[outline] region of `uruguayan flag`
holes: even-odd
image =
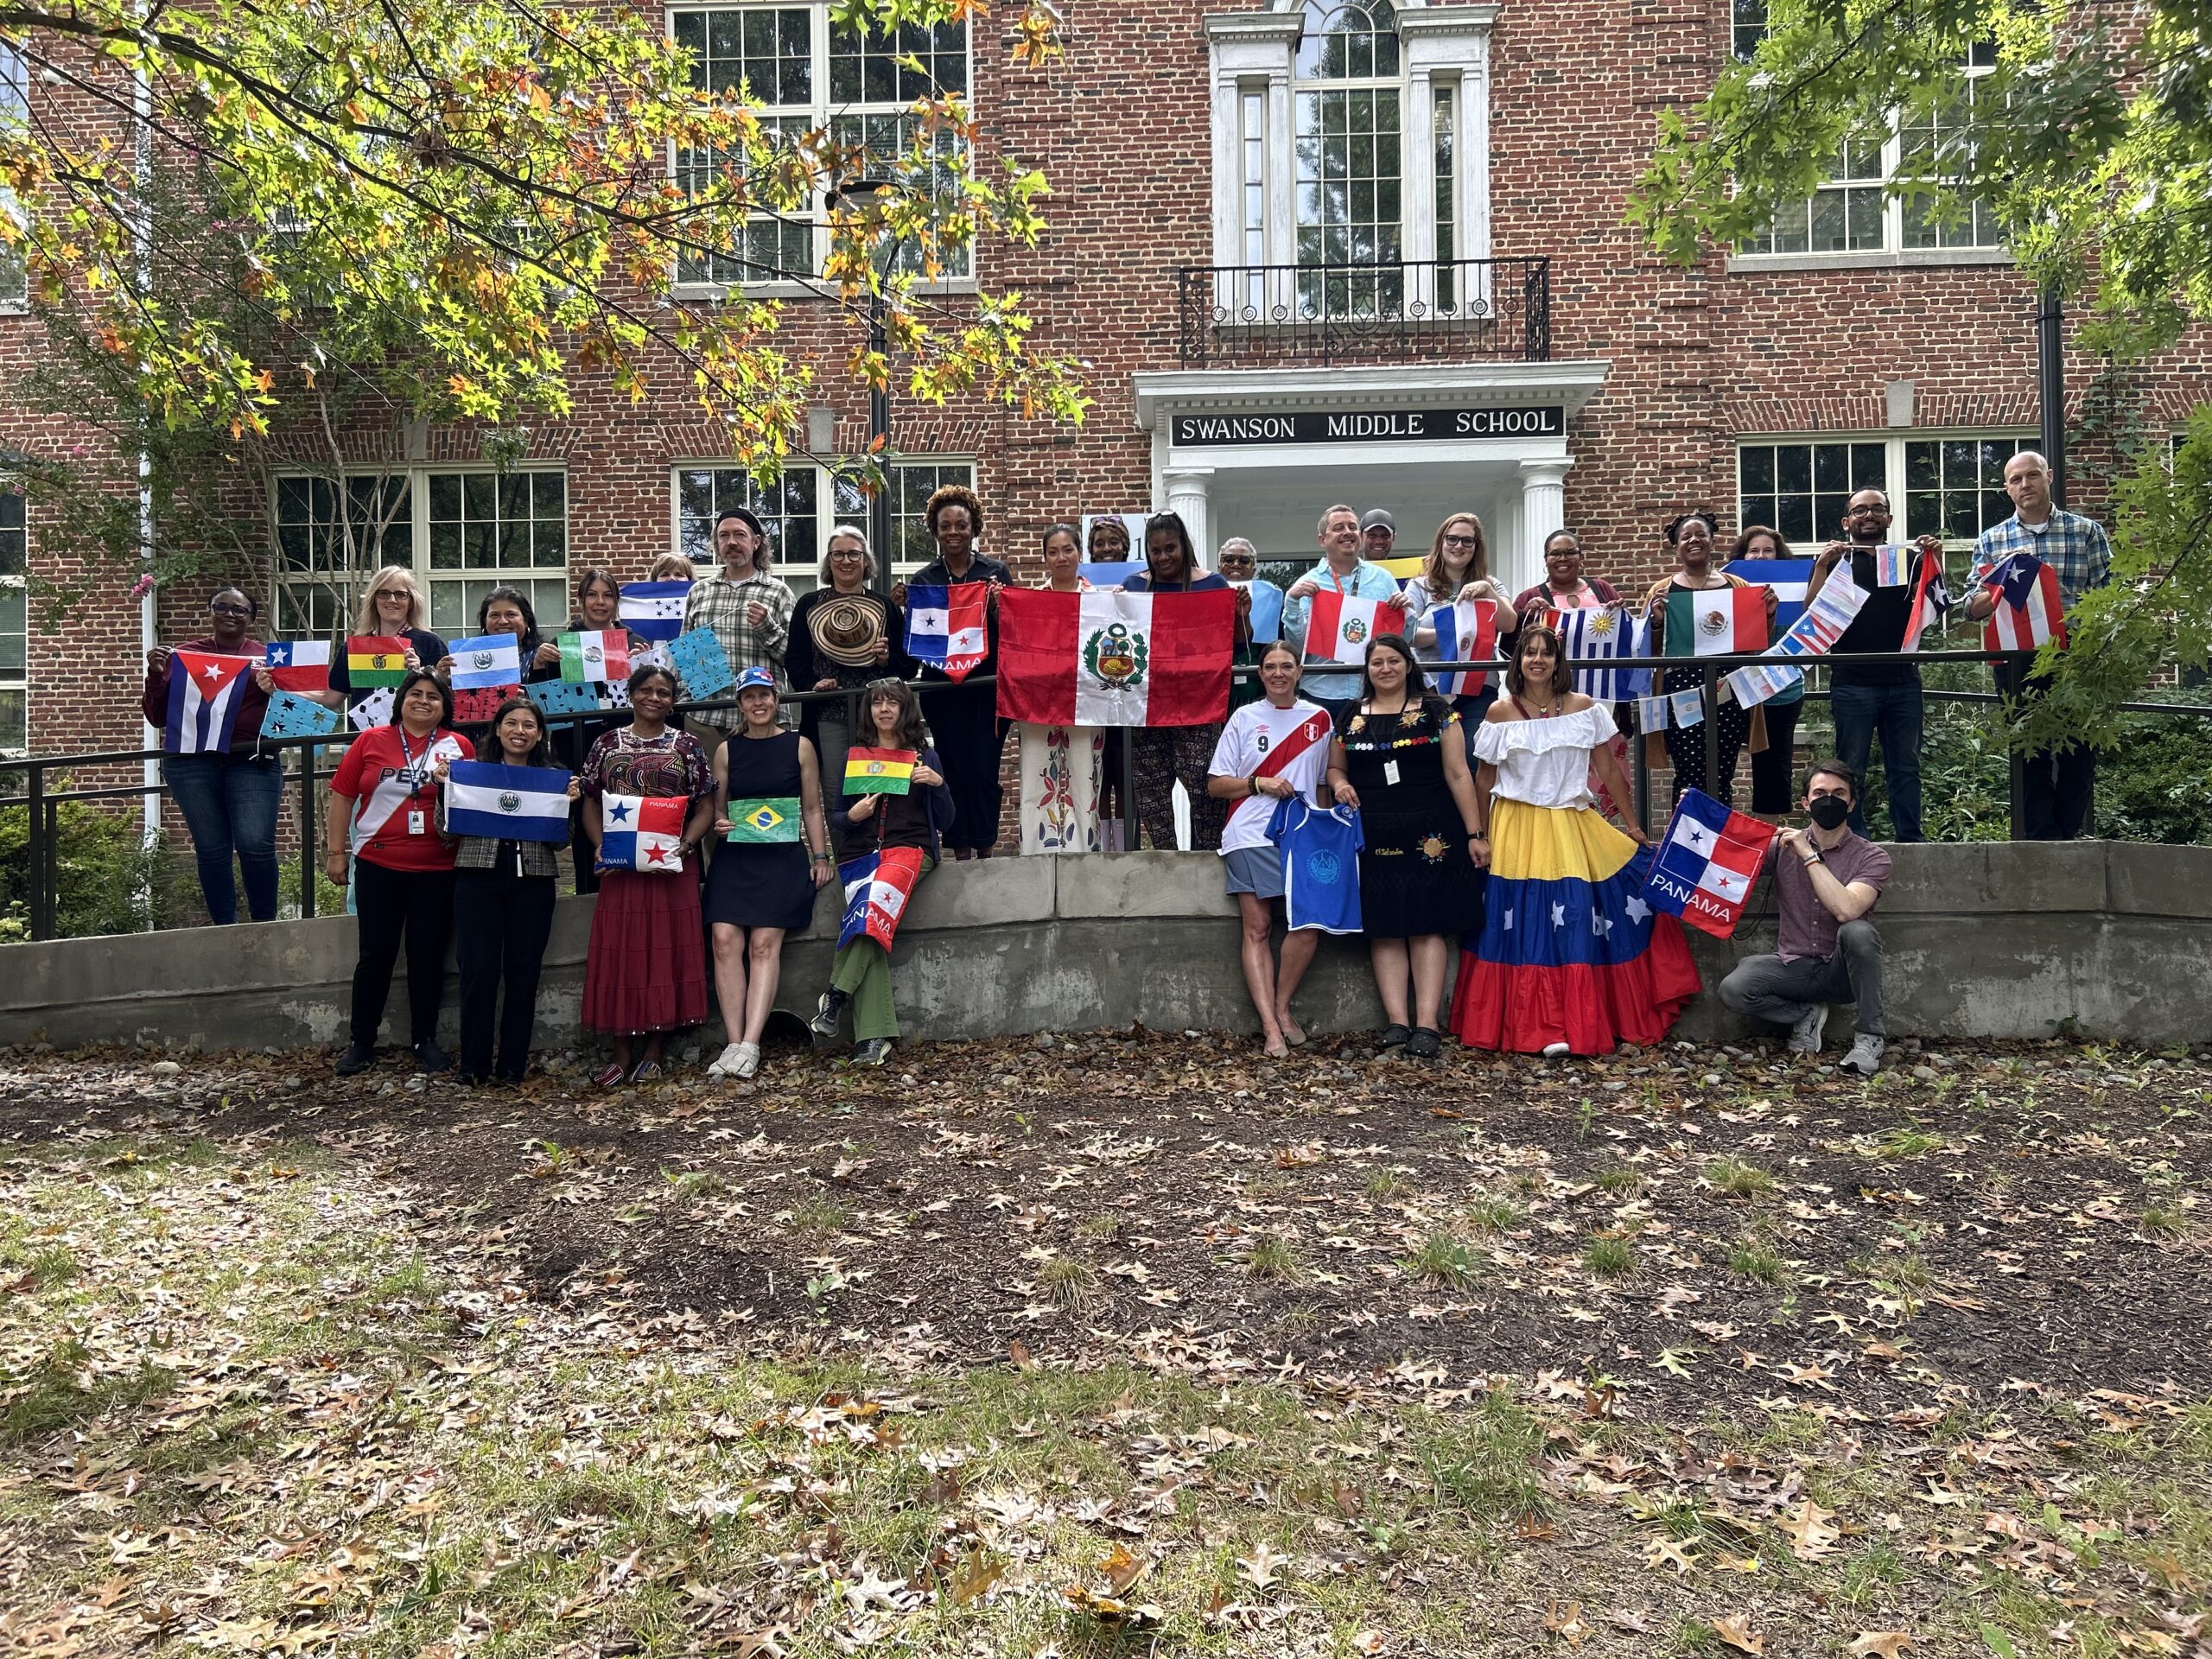
[[[682,631],[683,613],[691,583],[677,580],[623,584],[620,590],[619,620],[632,634],[651,644],[675,639]]]
[[[561,843],[569,839],[569,772],[563,770],[456,760],[450,765],[446,789],[447,832],[457,836]]]

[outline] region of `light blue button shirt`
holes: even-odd
[[[1325,557],[1310,573],[1325,590],[1334,590],[1353,597],[1381,600],[1395,596],[1401,589],[1398,580],[1378,564],[1362,560],[1349,579],[1339,580]],[[1308,672],[1301,678],[1301,696],[1341,702],[1358,696],[1362,673]],[[1311,601],[1303,598],[1287,602],[1284,613],[1284,636],[1304,652]]]

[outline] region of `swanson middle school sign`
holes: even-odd
[[[1384,442],[1445,442],[1508,437],[1557,437],[1564,435],[1564,408],[1554,405],[1456,409],[1288,411],[1257,413],[1198,413],[1174,416],[1172,424],[1172,442],[1178,447]]]

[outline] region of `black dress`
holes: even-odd
[[[804,838],[788,842],[759,843],[723,841],[715,846],[710,862],[702,906],[705,923],[797,931],[807,926],[814,907],[815,889],[810,878],[810,856]],[[742,800],[802,798],[801,735],[792,731],[760,740],[733,734],[726,746],[728,798],[734,818]]]
[[[931,734],[943,759],[943,773],[954,799],[955,816],[943,842],[953,849],[991,849],[998,840],[1003,792],[999,773],[1007,723],[997,717],[995,684],[956,683],[937,668],[922,666],[918,699]],[[946,586],[994,580],[1010,586],[1013,575],[1005,563],[976,552],[965,575],[955,580],[940,557],[908,579],[911,586]],[[967,678],[995,676],[999,619],[994,605],[987,613],[988,654]]]
[[[1458,716],[1443,699],[1431,696],[1403,715],[1361,714],[1356,704],[1344,713],[1337,734],[1344,745],[1346,775],[1358,795],[1363,845],[1359,854],[1360,900],[1364,932],[1370,938],[1404,938],[1440,934],[1476,935],[1482,925],[1484,879],[1467,854],[1467,830],[1446,782],[1443,744],[1464,741]],[[1396,782],[1390,781],[1389,767],[1395,762]]]

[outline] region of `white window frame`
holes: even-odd
[[[803,470],[815,474],[816,547],[810,557],[791,557],[779,547],[770,569],[800,595],[818,585],[822,550],[834,524],[849,522],[868,529],[868,514],[865,506],[848,515],[836,510],[836,471],[832,467],[801,462],[785,464],[785,475]],[[702,579],[711,575],[716,564],[710,549],[703,556],[695,548],[687,551],[683,538],[683,474],[703,471],[726,473],[742,472],[727,456],[674,461],[670,466],[669,550],[692,558]],[[959,454],[913,454],[898,456],[883,463],[887,472],[920,467],[963,469],[968,487],[975,488],[976,457]],[[893,559],[890,569],[893,580],[910,577],[936,556],[933,549],[923,558]]]
[[[29,622],[28,609],[28,577],[30,548],[29,500],[26,495],[19,493],[1,497],[19,502],[22,514],[23,558],[22,569],[13,573],[0,572],[0,593],[18,595],[25,607],[23,637],[24,666],[10,678],[10,671],[0,669],[0,691],[19,692],[22,702],[24,746],[0,746],[0,754],[13,756],[28,754],[32,716],[29,657]]]
[[[29,124],[27,63],[20,48],[0,41],[0,124],[21,126]],[[17,254],[14,273],[0,272],[0,281],[8,284],[0,293],[0,315],[22,315],[29,311],[28,276]],[[17,203],[12,191],[0,186],[0,213],[15,213]]]
[[[1897,543],[1915,539],[1924,531],[1937,535],[1949,551],[1973,548],[1977,537],[1953,537],[1944,536],[1940,524],[1929,528],[1914,521],[1912,491],[1908,488],[1907,454],[1910,444],[1995,441],[2032,448],[2039,435],[2033,429],[1998,423],[1985,427],[1893,429],[1885,430],[1746,433],[1734,437],[1736,526],[1739,531],[1745,523],[1771,521],[1747,518],[1743,489],[1741,456],[1745,448],[1769,445],[1884,445],[1885,491],[1894,512],[1890,535]],[[1811,540],[1788,543],[1794,556],[1811,556],[1841,533],[1840,523],[1824,525],[1815,522]]]

